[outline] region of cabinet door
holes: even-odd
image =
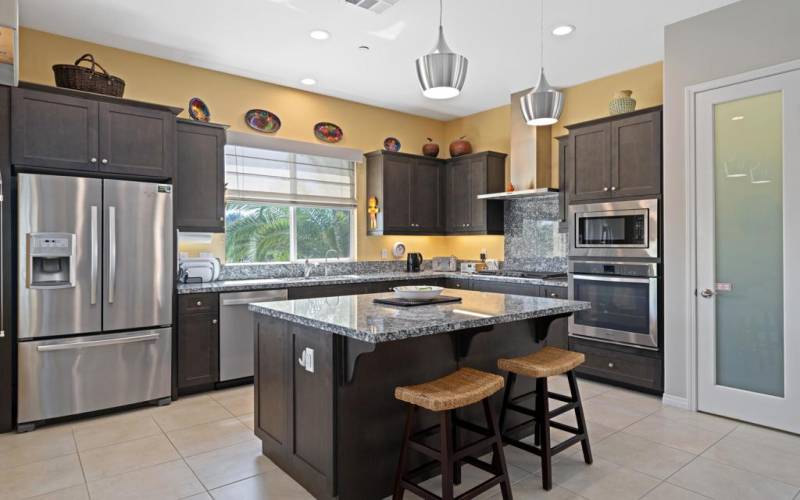
[[[176,218],[178,229],[186,231],[213,232],[224,232],[224,157],[225,133],[222,129],[180,122],[177,127],[178,162],[177,202],[177,211]]]
[[[610,198],[611,194],[611,136],[611,123],[603,123],[597,125],[582,127],[570,131],[571,138],[568,157],[568,183],[570,187],[570,202],[589,200],[601,200]]]
[[[178,388],[182,389],[196,386],[212,384],[218,381],[219,375],[219,354],[218,350],[219,340],[217,314],[197,314],[183,315],[179,316],[178,339]]]
[[[546,340],[547,345],[560,348],[565,350],[569,348],[568,343],[568,318],[561,318],[553,321],[550,325]],[[541,286],[542,297],[557,299],[568,299],[568,290],[566,287],[546,286]]]
[[[611,122],[611,158],[612,176],[611,189],[614,197],[658,195],[661,191],[662,152],[661,125],[661,111],[654,112],[635,116]]]
[[[121,104],[99,103],[99,144],[100,170],[106,172],[164,179],[173,177],[175,158],[176,126],[175,117],[170,112],[143,108]]]
[[[443,225],[442,192],[441,166],[438,162],[421,160],[417,160],[412,167],[411,176],[411,221],[413,229],[425,233],[441,232]]]
[[[470,160],[469,165],[469,190],[467,194],[469,203],[468,219],[466,222],[468,232],[477,232],[486,231],[487,227],[487,200],[477,200],[478,195],[487,193],[487,161],[486,157],[481,157]]]
[[[471,184],[469,163],[465,160],[451,162],[447,167],[447,189],[446,198],[448,203],[448,207],[446,216],[448,233],[454,233],[465,232],[469,221],[471,206],[469,196]]]
[[[17,88],[12,91],[12,162],[16,165],[23,165],[85,171],[96,171],[98,167],[98,102],[64,95]]]
[[[410,203],[411,171],[414,159],[394,157],[386,155],[383,159],[384,204],[383,209],[384,231],[407,231],[411,229],[411,207]]]

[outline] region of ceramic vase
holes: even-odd
[[[636,106],[636,100],[631,97],[633,91],[629,90],[622,90],[617,92],[609,104],[609,111],[611,115],[615,115],[634,111]]]

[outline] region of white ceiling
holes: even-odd
[[[535,0],[445,0],[445,34],[451,47],[469,58],[469,70],[463,95],[448,101],[432,101],[421,96],[413,61],[430,50],[435,42],[439,3],[434,0],[404,0],[380,15],[347,4],[342,0],[20,0],[20,21],[23,26],[239,75],[439,119],[463,116],[509,103],[509,94],[534,85],[539,63],[539,2]],[[545,0],[545,62],[548,78],[554,86],[565,87],[663,59],[663,26],[730,3],[736,0]],[[548,31],[558,24],[574,24],[578,30],[567,38],[554,38]],[[332,38],[323,42],[310,39],[308,32],[317,27],[331,32]],[[316,87],[305,87],[298,82],[306,76],[318,80]],[[358,51],[358,45],[370,45],[370,52]]]

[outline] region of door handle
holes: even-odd
[[[61,344],[42,345],[37,347],[38,352],[69,350],[91,347],[96,347],[123,344],[139,342],[153,341],[159,339],[161,333],[152,333],[148,334],[121,338],[117,338],[80,342],[76,342]]]
[[[116,276],[116,256],[117,252],[116,243],[116,207],[110,205],[109,210],[109,279],[108,302],[113,305],[115,298]]]
[[[701,291],[700,294],[703,298],[710,298],[714,296],[715,294],[713,290],[708,288]]]
[[[96,305],[97,301],[98,260],[99,247],[98,234],[98,206],[91,206],[91,273],[90,296],[90,305]]]

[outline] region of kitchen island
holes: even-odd
[[[415,384],[438,378],[465,366],[497,373],[496,359],[531,353],[546,345],[548,327],[553,321],[589,307],[588,303],[535,297],[446,289],[445,295],[461,297],[460,303],[402,308],[373,303],[375,298],[386,298],[392,294],[369,294],[250,304],[255,316],[255,432],[262,441],[263,452],[315,496],[322,499],[363,500],[383,498],[390,494],[400,448],[405,414],[404,405],[393,398],[396,386]],[[468,408],[458,414],[462,419],[481,422],[482,412]],[[433,424],[435,416],[421,411],[419,429]],[[423,458],[411,455],[410,467],[423,465]],[[532,380],[518,384],[526,392],[533,389]],[[499,408],[501,398],[497,394],[491,402]],[[509,417],[509,427],[519,422]],[[471,436],[459,437],[470,442]],[[533,429],[522,429],[523,435]]]

